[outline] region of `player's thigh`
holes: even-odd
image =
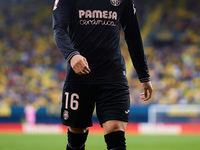
[[[128,122],[129,118],[130,105],[129,88],[127,84],[102,84],[100,90],[99,89],[98,99],[96,103],[97,115],[101,125],[106,122],[112,120],[116,120],[124,122]]]
[[[63,88],[62,104],[61,113],[61,118],[62,122],[64,125],[76,128],[85,128],[91,126],[92,126],[92,116],[94,108],[95,89],[96,88],[91,85],[77,84],[65,84]]]

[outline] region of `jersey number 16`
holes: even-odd
[[[69,97],[69,92],[65,92],[66,98],[65,108],[68,109],[68,102],[70,104],[70,108],[73,110],[77,110],[79,105],[78,101],[76,100],[79,99],[79,95],[75,93],[71,94],[70,100]]]

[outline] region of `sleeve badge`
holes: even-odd
[[[57,3],[58,5],[59,0],[55,0],[53,11],[54,10],[57,8]]]

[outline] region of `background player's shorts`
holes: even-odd
[[[92,116],[94,109],[96,103],[96,108],[97,116],[101,125],[107,121],[112,120],[118,120],[126,122],[128,122],[130,105],[129,90],[127,84],[119,84],[114,83],[116,84],[65,84],[63,88],[62,104],[61,113],[61,119],[63,124],[69,126],[73,127],[82,128],[92,126]]]

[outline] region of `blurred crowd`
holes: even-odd
[[[0,105],[5,104],[15,106],[24,106],[31,104],[36,107],[53,105],[60,107],[63,82],[65,77],[66,62],[60,52],[56,47],[54,42],[52,28],[52,8],[54,4],[54,0],[45,0],[41,1],[37,0],[24,1],[17,2],[17,0],[12,2],[4,1],[0,1],[0,66]],[[128,77],[130,88],[132,105],[147,105],[155,103],[164,104],[200,104],[200,17],[200,2],[193,0],[178,0],[175,2],[171,0],[152,0],[151,2],[147,0],[135,0],[141,32],[144,27],[150,28],[147,39],[144,42],[145,53],[148,61],[152,83],[154,88],[153,96],[149,102],[143,102],[139,99],[139,95],[142,91],[142,87],[133,68],[129,71],[132,73]],[[155,21],[150,27],[148,18],[157,6],[162,7],[159,12],[156,22]],[[121,46],[126,63],[130,58],[128,56],[127,47],[124,40],[122,31]]]
[[[147,103],[172,104],[200,104],[200,27],[200,8],[200,2],[193,0],[179,0],[175,1],[169,0],[156,0],[155,8],[157,4],[161,8],[159,12],[159,16],[152,26],[148,38],[145,42],[145,54],[146,54],[149,66],[152,83],[154,88],[152,100]],[[142,91],[139,84],[135,88],[134,84],[136,79],[136,74],[133,69],[131,80],[135,80],[131,82],[132,104],[145,104],[139,100],[138,92]],[[146,25],[144,23],[143,27]]]
[[[31,103],[36,106],[59,105],[60,102],[62,82],[65,75],[65,64],[64,59],[56,47],[53,39],[51,14],[54,1],[45,0],[41,1],[27,1],[16,3],[2,2],[0,6],[1,11],[0,14],[0,65],[1,63],[0,72],[0,103],[5,103],[12,105],[24,106]]]

